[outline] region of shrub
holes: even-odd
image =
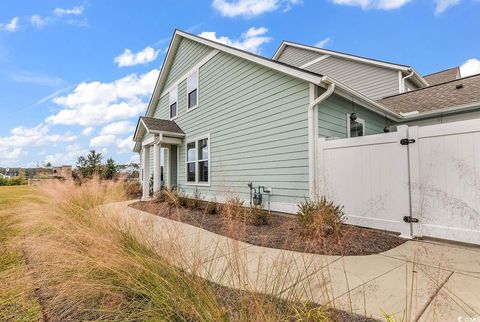
[[[203,199],[203,197],[201,193],[196,188],[191,199],[190,197],[187,202],[187,207],[192,209],[197,210],[201,208],[201,203]]]
[[[251,207],[246,211],[248,222],[256,226],[269,225],[270,223],[271,217],[271,213],[268,211],[260,207],[254,207]]]
[[[183,205],[183,199],[185,199],[184,193],[179,189],[175,187],[170,189],[166,188],[160,190],[160,191],[155,198],[156,203],[157,202],[164,202],[168,204],[170,206],[178,206],[182,207]]]
[[[343,206],[337,205],[330,201],[327,201],[326,197],[323,197],[317,201],[306,200],[298,205],[299,210],[298,213],[298,218],[300,223],[310,235],[319,236],[335,235],[338,236],[341,232],[342,225],[345,219],[345,215],[343,210]]]
[[[125,181],[124,184],[125,193],[128,199],[136,199],[141,197],[142,193],[142,189],[139,181]]]
[[[8,186],[21,185],[25,185],[29,182],[23,177],[8,178],[0,177],[0,186]]]
[[[210,214],[212,215],[217,213],[217,207],[218,205],[214,202],[208,202],[208,201],[203,203],[202,208],[203,208],[205,213]]]
[[[244,201],[239,198],[240,197],[235,196],[230,198],[226,200],[225,204],[221,207],[221,213],[226,217],[229,219],[243,219],[244,217]]]

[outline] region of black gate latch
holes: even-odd
[[[415,143],[415,139],[401,139],[400,142],[401,145],[408,145],[414,143]]]
[[[404,219],[403,217],[404,222],[409,223],[417,223],[419,222],[418,218],[416,218],[408,216],[404,216]]]

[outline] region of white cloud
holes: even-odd
[[[372,9],[389,10],[398,9],[406,4],[411,0],[333,0],[334,4],[353,6],[361,7],[363,9]]]
[[[107,134],[105,135],[100,135],[91,139],[89,144],[91,148],[104,148],[111,147],[116,148],[118,153],[131,152],[133,149],[134,143],[131,135],[126,138],[122,139],[117,138],[114,134]]]
[[[88,149],[82,148],[80,144],[76,143],[75,144],[67,145],[64,152],[60,152],[52,154],[46,154],[42,155],[44,164],[49,162],[54,165],[72,165],[76,164],[76,162],[79,156],[88,154]]]
[[[468,59],[465,63],[460,66],[460,71],[461,77],[465,77],[477,74],[480,74],[480,60],[475,58],[471,58],[473,59]]]
[[[122,152],[130,152],[133,150],[134,144],[133,139],[132,141],[132,136],[130,136],[124,139],[120,139],[116,141],[117,146],[121,153]]]
[[[47,25],[48,23],[48,17],[46,18],[44,18],[39,15],[33,15],[32,17],[31,15],[30,21],[33,26],[40,29]]]
[[[0,146],[0,151],[1,157],[0,157],[3,161],[7,161],[16,160],[22,157],[27,155],[28,153],[21,148],[20,147],[14,148],[1,148]]]
[[[241,35],[240,39],[232,39],[228,37],[224,36],[217,37],[216,32],[205,31],[199,34],[199,36],[208,39],[228,45],[234,47],[255,53],[259,53],[262,45],[271,41],[271,37],[263,36],[268,32],[268,28],[262,27],[258,28],[252,27]]]
[[[3,31],[13,32],[17,31],[19,27],[18,22],[19,24],[19,17],[15,17],[11,19],[11,21],[5,24],[0,24],[0,29],[5,30]]]
[[[315,47],[323,48],[326,45],[331,42],[331,38],[329,37],[326,38],[314,44]]]
[[[111,134],[115,135],[129,133],[127,132],[132,132],[135,128],[130,121],[119,121],[121,122],[117,122],[111,123],[105,126],[100,132],[101,135],[106,135]]]
[[[82,5],[83,6],[78,6],[71,8],[55,8],[54,10],[54,14],[59,17],[67,15],[80,15],[82,14],[84,10],[84,6]]]
[[[107,147],[112,145],[115,144],[116,140],[116,139],[115,135],[108,134],[110,135],[100,135],[95,137],[90,140],[90,147],[95,148]]]
[[[435,14],[438,14],[437,15],[442,13],[447,9],[450,7],[457,5],[460,3],[460,0],[436,0],[436,3]]]
[[[51,144],[55,144],[61,142],[70,142],[76,140],[77,137],[69,133],[57,134],[50,134],[50,129],[48,125],[40,124],[32,128],[28,128],[23,126],[16,127],[11,130],[11,135],[7,137],[0,137],[0,149],[3,148],[33,147],[37,147],[44,146]]]
[[[119,67],[132,66],[140,64],[145,64],[154,61],[157,57],[159,53],[159,50],[155,50],[151,47],[148,46],[141,51],[136,53],[132,53],[131,49],[125,49],[123,53],[115,58],[114,61]]]
[[[64,108],[56,114],[49,116],[45,121],[50,124],[79,125],[87,127],[100,124],[104,124],[115,121],[128,119],[139,115],[146,110],[147,103],[145,99],[148,99],[153,89],[157,79],[159,71],[155,69],[142,75],[132,74],[109,83],[104,83],[96,81],[88,83],[82,83],[77,86],[73,92],[65,96],[57,97],[52,100],[56,103]]]
[[[14,72],[10,73],[10,78],[14,81],[20,83],[27,83],[44,86],[55,87],[65,85],[65,81],[61,78],[52,76],[34,73],[26,71],[19,70]]]
[[[83,129],[81,133],[84,136],[88,136],[92,134],[94,130],[94,127],[87,127]]]
[[[284,8],[284,11],[288,10],[294,5],[301,3],[301,0],[236,0],[232,1],[222,0],[213,0],[212,4],[213,8],[219,12],[222,16],[229,17],[238,17],[236,16],[251,17],[261,15],[261,14],[274,11],[282,7]]]

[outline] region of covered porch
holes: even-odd
[[[140,117],[137,126],[134,137],[135,145],[134,151],[140,153],[141,172],[140,177],[142,188],[142,200],[149,200],[151,191],[154,193],[159,192],[162,186],[169,188],[177,185],[177,177],[178,169],[177,167],[179,146],[182,144],[185,134],[181,129],[174,121],[159,119],[148,117]],[[163,170],[163,181],[162,178],[162,168]],[[153,182],[150,181],[153,177]]]

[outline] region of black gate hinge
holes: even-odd
[[[405,221],[403,222],[410,223],[418,223],[419,221],[419,219],[417,218],[412,217],[408,216],[404,216],[403,220]]]
[[[401,139],[400,142],[401,145],[408,145],[416,142],[415,139]]]

